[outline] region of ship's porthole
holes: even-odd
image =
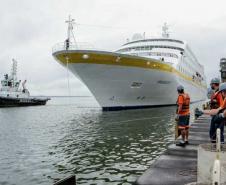
[[[84,59],[88,59],[89,57],[89,55],[85,54],[81,57]]]
[[[109,99],[113,101],[115,98],[114,96],[113,96]]]
[[[142,83],[140,82],[134,82],[131,84],[131,88],[140,88],[142,85]]]

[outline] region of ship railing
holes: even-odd
[[[104,51],[102,50],[106,51],[106,50],[94,47],[92,44],[84,42],[71,43],[61,42],[62,43],[58,43],[54,45],[52,49],[52,53],[56,53],[54,52],[69,50],[69,51],[72,50],[100,50]]]

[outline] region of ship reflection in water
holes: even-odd
[[[8,108],[0,109],[0,120],[1,124],[0,131],[0,162],[1,166],[0,173],[0,184],[11,185],[11,184],[24,185],[39,184],[44,185],[51,184],[56,181],[72,174],[76,174],[78,184],[130,184],[134,182],[136,178],[148,168],[155,158],[159,156],[173,140],[174,120],[175,107],[169,107],[149,109],[112,112],[103,112],[97,107],[97,103],[90,97],[70,98],[70,104],[68,104],[67,98],[52,98],[51,103],[44,107]]]

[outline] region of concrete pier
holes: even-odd
[[[185,147],[176,146],[175,144],[170,145],[165,153],[162,154],[151,166],[143,175],[139,177],[135,183],[137,185],[182,185],[187,184],[193,182],[197,182],[197,149],[199,144],[208,143],[209,141],[209,130],[210,120],[211,120],[210,116],[202,116],[196,120],[191,124],[189,140],[190,144]]]

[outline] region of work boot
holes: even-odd
[[[181,141],[175,145],[178,146],[185,147],[185,142],[184,141]]]

